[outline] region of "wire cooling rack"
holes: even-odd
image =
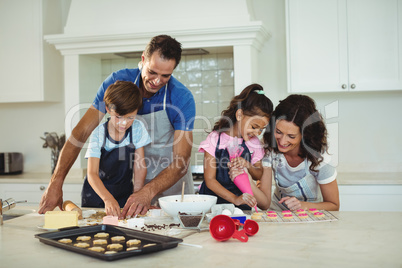
[[[323,222],[336,221],[339,219],[330,212],[325,210],[317,210],[325,215],[322,217],[317,217],[315,216],[311,213],[306,211],[305,213],[307,214],[307,218],[299,218],[296,213],[291,213],[293,217],[290,219],[285,219],[283,216],[282,211],[275,211],[277,215],[277,218],[275,219],[268,218],[266,211],[263,211],[262,219],[260,220],[256,220],[257,222],[278,223],[310,223]]]

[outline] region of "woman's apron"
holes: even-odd
[[[99,176],[107,190],[112,194],[119,204],[121,208],[124,206],[128,198],[133,192],[134,188],[133,183],[133,166],[135,147],[132,140],[132,125],[127,131],[130,138],[130,144],[123,147],[114,148],[109,152],[104,148],[109,134],[107,128],[108,121],[104,123],[105,127],[105,136],[101,150],[101,154],[99,166]],[[90,185],[86,175],[82,191],[82,207],[89,207],[104,208],[105,206],[103,201],[93,189]]]
[[[234,184],[229,175],[229,169],[227,165],[230,160],[229,153],[226,148],[222,149],[219,149],[220,141],[221,134],[220,133],[215,151],[215,157],[217,162],[216,173],[216,180],[225,188],[237,196],[241,196],[243,194],[239,188]],[[200,194],[205,194],[217,196],[217,204],[228,203],[232,203],[224,199],[219,196],[207,187],[205,181],[201,185],[200,190]],[[246,161],[251,162],[251,154],[243,139],[243,141],[241,145],[244,149],[241,155]],[[243,210],[250,210],[251,208],[247,205],[240,205],[239,208]]]
[[[166,97],[168,88],[166,83],[163,105],[163,109],[159,111],[146,114],[140,116],[151,138],[152,142],[144,147],[145,156],[145,160],[147,168],[147,174],[145,184],[149,183],[154,178],[162,171],[168,167],[173,161],[173,155],[174,133],[175,131],[168,117],[166,110]],[[186,181],[184,194],[194,194],[194,187],[192,174],[190,166],[188,168],[187,173],[177,182],[174,185],[164,192],[159,194],[153,198],[151,205],[158,206],[158,199],[163,196],[174,195],[181,194],[183,181]],[[134,82],[136,84],[142,71],[140,71]],[[180,165],[184,161],[181,159],[176,159]]]
[[[274,193],[272,196],[272,200],[271,204],[270,209],[277,210],[288,210],[288,207],[284,203],[280,204],[278,203],[281,198],[287,196],[292,196],[297,198],[298,200],[308,202],[322,202],[322,195],[319,186],[315,177],[310,172],[307,159],[305,159],[305,166],[306,176],[301,179],[292,185],[288,187],[281,187],[278,180],[277,174],[274,170],[275,188]],[[287,163],[280,163],[283,161],[279,157],[273,158],[273,166],[275,165],[276,170],[278,165],[284,165]]]

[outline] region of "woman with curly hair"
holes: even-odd
[[[340,209],[339,194],[336,178],[337,174],[336,169],[325,161],[324,157],[328,149],[326,127],[322,117],[316,108],[314,100],[307,96],[294,94],[281,101],[275,109],[269,126],[264,135],[264,142],[267,147],[267,153],[262,162],[264,169],[263,177],[267,176],[271,179],[273,174],[276,187],[271,202],[271,209],[292,210],[313,208],[332,211]]]

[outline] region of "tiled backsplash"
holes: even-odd
[[[222,110],[226,108],[229,104],[234,95],[234,78],[233,53],[213,53],[205,55],[193,55],[183,56],[181,61],[175,70],[173,74],[176,78],[189,88],[193,94],[196,105],[196,117],[193,134],[193,144],[191,161],[191,165],[203,165],[203,154],[197,152],[200,142],[204,140],[219,117]],[[140,60],[140,58],[136,59],[114,59],[102,60],[102,78],[104,79],[112,72],[124,68],[135,68]]]

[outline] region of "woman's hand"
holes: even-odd
[[[253,207],[257,205],[257,201],[255,197],[247,193],[243,193],[242,195],[237,197],[235,200],[234,205],[239,206],[245,204],[251,207]]]
[[[108,216],[120,216],[120,207],[117,201],[113,198],[114,199],[109,199],[104,201],[105,205],[105,211]]]
[[[294,211],[302,208],[302,202],[298,200],[298,199],[294,197],[287,196],[280,199],[279,202],[280,204],[284,203],[289,209],[289,210]]]
[[[241,169],[248,168],[248,167],[250,163],[243,158],[242,157],[238,157],[233,159],[230,161],[230,166],[233,168]]]
[[[229,170],[229,177],[230,177],[232,181],[239,175],[245,172],[245,170],[243,169],[241,169],[229,166],[229,162],[228,164]]]

